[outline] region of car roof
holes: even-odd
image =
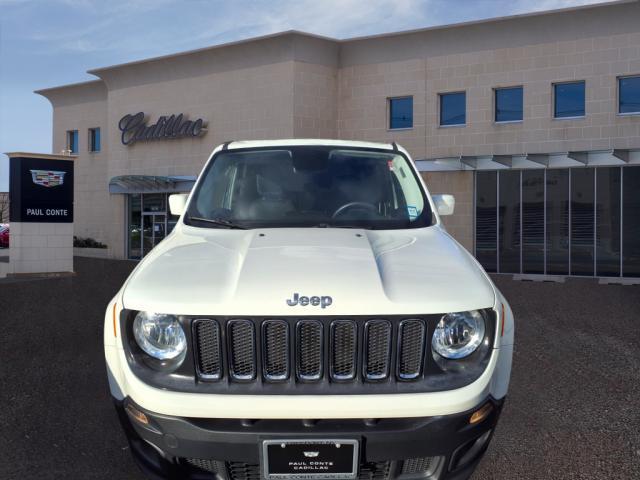
[[[318,139],[281,139],[279,140],[248,140],[232,141],[227,144],[228,149],[252,148],[267,147],[298,146],[330,146],[360,148],[371,148],[387,150],[391,151],[398,148],[395,144],[348,140]]]

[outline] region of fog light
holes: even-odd
[[[144,425],[148,425],[149,421],[146,415],[130,404],[127,404],[125,408],[125,409],[131,418]]]
[[[486,419],[486,418],[493,410],[493,406],[491,403],[487,403],[472,414],[469,421],[470,424],[476,424],[481,422]]]

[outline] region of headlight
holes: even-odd
[[[441,356],[448,359],[460,359],[468,356],[475,351],[482,342],[485,334],[485,322],[484,317],[480,311],[475,310],[468,312],[464,312],[450,313],[443,316],[437,325],[432,338],[432,347],[435,352]]]
[[[176,316],[146,312],[138,312],[134,320],[133,327],[134,337],[141,349],[149,355],[159,360],[169,360],[174,359],[185,353],[187,343],[185,333]]]

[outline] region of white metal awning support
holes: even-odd
[[[197,177],[193,176],[157,176],[135,175],[124,175],[114,177],[110,180],[108,185],[109,193],[124,194],[147,193],[166,193],[189,192],[193,186]]]
[[[576,151],[549,153],[536,153],[505,155],[501,154],[481,156],[464,156],[417,160],[416,163],[418,170],[427,172],[434,171],[478,170],[526,169],[545,168],[564,168],[592,166],[612,166],[630,164],[640,165],[640,149],[613,149],[609,150]]]

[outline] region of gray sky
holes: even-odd
[[[51,153],[51,105],[43,97],[33,94],[33,90],[95,78],[85,73],[88,69],[187,50],[292,29],[341,38],[396,31],[534,11],[597,3],[601,0],[287,0],[218,1],[211,0],[0,0],[0,152],[23,151]],[[8,189],[6,156],[0,155],[0,192]]]

